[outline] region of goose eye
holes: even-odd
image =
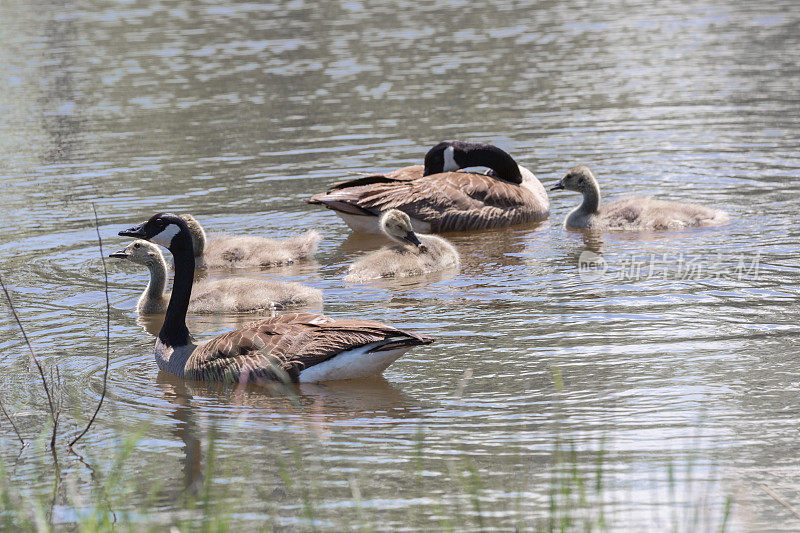
[[[135,243],[134,246],[134,248],[138,248],[137,249],[141,247],[142,246],[138,243]]]

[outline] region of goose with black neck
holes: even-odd
[[[118,233],[123,236],[145,239],[165,247],[173,254],[175,265],[175,278],[163,325],[156,340],[155,357],[160,369],[186,379],[205,381],[277,381],[310,382],[362,378],[379,375],[394,361],[415,346],[433,343],[433,338],[405,331],[373,321],[358,319],[336,319],[314,313],[295,313],[259,320],[198,344],[192,342],[185,320],[191,295],[195,264],[191,235],[185,221],[176,215],[168,213],[158,213],[145,222]]]
[[[457,141],[444,141],[431,148],[424,157],[424,164],[404,167],[389,173],[365,176],[333,185],[329,191],[312,196],[309,203],[322,205],[334,211],[355,232],[380,233],[379,220],[381,213],[391,209],[397,209],[409,215],[415,231],[426,233],[475,230],[502,227],[545,219],[549,214],[549,199],[543,186],[531,171],[517,163],[509,154],[497,147],[486,143]],[[487,173],[468,172],[463,169],[484,166],[490,169]]]

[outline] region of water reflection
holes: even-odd
[[[181,380],[166,372],[158,372],[157,382],[165,394],[165,398],[172,403],[172,398],[179,396],[184,399],[199,397],[205,400],[212,398],[227,398],[228,409],[240,419],[231,421],[239,426],[244,419],[262,416],[275,420],[276,414],[296,418],[309,418],[308,425],[329,426],[337,422],[372,416],[383,416],[389,414],[401,418],[416,407],[417,403],[383,377],[312,384],[303,383],[287,386],[279,384],[230,384]],[[219,412],[223,420],[227,419],[223,412]],[[216,408],[207,414],[218,412]]]
[[[192,402],[192,396],[186,385],[187,382],[167,373],[159,372],[157,381],[166,401],[174,407],[170,416],[176,421],[172,434],[183,443],[183,456],[181,460],[183,475],[182,489],[193,495],[197,495],[203,483],[204,472],[200,429],[196,420],[196,408]]]
[[[337,251],[344,255],[360,255],[368,251],[376,250],[392,243],[391,239],[383,235],[358,233],[354,233],[342,222],[336,221],[336,229],[346,236],[337,247]]]
[[[382,377],[352,381],[333,382],[322,384],[302,384],[286,386],[278,384],[252,384],[237,385],[188,381],[180,379],[166,372],[159,372],[156,381],[165,401],[170,405],[169,416],[175,420],[171,433],[183,443],[181,462],[184,480],[182,488],[195,496],[203,483],[205,467],[202,446],[204,429],[197,420],[210,418],[211,425],[220,429],[236,431],[259,424],[262,417],[267,421],[284,421],[272,429],[276,431],[286,430],[285,424],[290,424],[292,432],[308,435],[321,442],[329,441],[336,428],[345,425],[361,425],[370,417],[390,417],[395,420],[417,416],[420,405]],[[224,408],[208,406],[210,398],[226,400]]]
[[[137,313],[136,319],[136,323],[146,332],[155,337],[157,337],[164,322],[164,314],[158,314],[138,315]]]

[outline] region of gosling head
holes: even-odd
[[[144,223],[119,232],[119,235],[147,240],[165,247],[173,253],[178,252],[193,252],[192,239],[186,222],[178,216],[170,213],[157,213]]]
[[[190,214],[181,214],[180,217],[185,221],[190,232],[195,256],[198,257],[203,254],[206,241],[206,236],[204,230],[198,221]]]
[[[381,217],[380,222],[380,227],[386,235],[395,240],[404,244],[409,243],[417,247],[420,252],[425,252],[426,248],[419,240],[413,229],[410,218],[406,213],[396,209],[387,210]]]
[[[590,169],[586,166],[582,165],[573,168],[568,171],[563,178],[556,183],[550,190],[569,190],[579,192],[583,192],[592,188],[596,187],[596,180]]]
[[[113,258],[126,259],[134,263],[144,265],[150,267],[160,263],[164,263],[163,256],[157,247],[153,244],[143,240],[136,240],[117,252],[110,254],[109,257]]]

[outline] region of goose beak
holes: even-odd
[[[147,239],[147,236],[144,230],[145,222],[125,230],[121,231],[117,235],[128,237],[132,237],[136,238]]]
[[[423,248],[423,246],[416,235],[413,231],[410,231],[405,235],[404,239],[409,242],[415,245],[419,248]]]
[[[128,254],[127,250],[123,248],[123,249],[120,250],[109,255],[108,257],[113,258],[118,258],[123,259],[128,257]]]
[[[565,188],[561,180],[560,180],[549,190],[553,191],[557,190],[561,190],[565,189]]]

